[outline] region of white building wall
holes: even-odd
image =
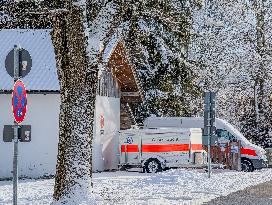
[[[31,125],[31,132],[32,138],[31,142],[19,142],[19,176],[37,177],[55,174],[56,161],[57,157],[58,131],[59,124],[58,120],[59,116],[59,112],[60,96],[57,94],[44,95],[40,94],[28,94],[28,108],[25,120],[24,120],[23,124],[27,125]],[[13,118],[11,106],[11,95],[5,95],[1,94],[0,97],[0,149],[0,178],[12,177],[13,149],[13,143],[9,143],[3,142],[3,133],[4,125],[13,125]]]
[[[60,94],[49,94],[45,95],[39,94],[28,94],[28,110],[25,120],[23,124],[27,125],[31,125],[31,132],[32,138],[31,142],[19,142],[19,175],[36,178],[46,175],[54,175],[56,166],[59,124],[59,116]],[[119,162],[117,155],[118,153],[118,138],[117,134],[120,129],[120,98],[113,98],[97,96],[96,102],[95,117],[94,132],[95,134],[93,142],[93,171],[102,171],[106,169],[116,169]],[[12,177],[13,149],[13,143],[9,143],[3,142],[3,133],[4,125],[13,125],[13,119],[11,107],[11,94],[1,94],[0,99],[0,178],[5,178]],[[101,127],[101,115],[104,119],[104,127]],[[104,129],[104,134],[100,132]]]
[[[95,117],[94,130],[95,136],[93,142],[93,171],[101,171],[106,170],[117,169],[118,167],[119,160],[118,156],[119,152],[118,147],[118,132],[120,129],[120,98],[107,97],[101,96],[97,96],[96,101]],[[102,117],[104,120],[104,126],[100,124]]]

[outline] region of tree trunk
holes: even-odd
[[[263,0],[259,0],[261,1],[256,2],[256,9],[257,31],[257,51],[259,55],[260,55],[262,59],[259,66],[259,71],[257,76],[255,80],[255,84],[260,88],[256,90],[256,99],[258,106],[256,111],[256,115],[257,123],[258,125],[258,121],[261,114],[262,116],[264,112],[264,97],[265,99],[264,92],[264,82],[266,78],[266,70],[263,60],[264,62],[263,56],[264,58],[265,44],[265,24],[264,15],[265,17],[264,10],[264,5]]]
[[[47,0],[39,3],[21,1],[19,2],[7,2],[1,7],[14,19],[10,22],[0,22],[0,28],[23,28],[36,29],[53,27],[52,38],[56,56],[57,68],[60,85],[60,92],[61,100],[59,126],[59,139],[57,165],[55,184],[53,196],[54,200],[53,204],[80,204],[82,200],[87,201],[87,204],[92,204],[91,198],[92,186],[91,178],[92,176],[92,143],[94,115],[98,68],[98,61],[94,62],[90,65],[90,57],[87,51],[88,41],[88,27],[86,7],[88,0],[75,2],[72,0]],[[28,13],[28,9],[33,9],[33,13]]]
[[[79,204],[81,200],[88,200],[91,192],[91,179],[92,171],[91,167],[93,126],[94,116],[95,102],[97,79],[97,66],[90,67],[87,51],[86,27],[84,29],[85,12],[80,7],[72,5],[67,13],[61,13],[56,15],[53,22],[53,28],[52,37],[56,54],[58,73],[60,83],[61,99],[60,115],[59,128],[60,128],[56,177],[53,197],[55,202]]]

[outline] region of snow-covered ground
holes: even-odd
[[[135,204],[159,205],[176,204],[180,205],[185,204],[201,204],[214,198],[234,192],[263,182],[272,180],[272,169],[265,169],[251,173],[247,173],[231,171],[214,171],[210,179],[207,178],[207,174],[199,170],[197,171],[193,170],[177,169],[156,174],[152,174],[132,172],[113,172],[95,173],[93,177],[95,196],[98,204],[110,204],[115,205],[120,204],[137,205]],[[53,178],[48,180],[21,180],[19,186],[19,205],[41,205],[50,204],[52,196],[54,182]],[[12,203],[12,181],[0,181],[0,204],[7,205]]]

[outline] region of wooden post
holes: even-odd
[[[228,170],[230,167],[230,152],[229,154],[230,149],[230,145],[231,144],[227,143],[226,154],[226,163]]]
[[[238,143],[238,157],[237,164],[238,162],[237,170],[240,171],[241,171],[241,140],[239,140]]]
[[[235,170],[236,169],[235,164],[236,164],[235,161],[235,153],[233,152],[231,153],[232,159],[232,170]],[[233,141],[231,145],[234,146],[235,146],[235,144]]]
[[[220,146],[218,146],[218,163],[221,164],[221,158],[222,154]]]
[[[220,158],[221,151],[219,146],[217,144],[217,160],[218,164],[220,160],[219,158]]]

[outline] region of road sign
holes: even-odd
[[[207,129],[210,127],[211,127],[210,134],[213,135],[214,135],[216,130],[215,123],[215,96],[216,96],[215,92],[205,92],[204,95],[204,130],[204,135],[207,135],[208,131]]]
[[[210,124],[211,130],[210,134],[213,135],[217,134],[214,132],[216,132],[215,121],[215,110],[209,111],[208,110],[204,110],[204,135],[209,135],[207,134],[208,132],[208,124]]]
[[[18,128],[18,138],[20,142],[31,142],[31,125],[20,125]],[[12,142],[14,139],[14,125],[4,125],[3,136],[3,141],[6,142]]]
[[[205,92],[204,95],[204,122],[203,139],[203,143],[204,145],[208,145],[209,138],[210,140],[211,145],[215,145],[216,141],[218,141],[216,133],[215,120],[215,92]]]
[[[20,73],[19,76],[21,77],[25,77],[31,70],[32,65],[32,61],[31,56],[28,51],[22,48],[20,48],[19,53],[19,69]],[[11,77],[14,77],[14,49],[8,53],[8,54],[6,58],[5,63],[6,70]]]
[[[18,124],[22,123],[25,117],[27,109],[27,96],[25,87],[24,83],[20,80],[17,80],[14,85],[13,91],[12,94],[12,107],[14,119]]]

